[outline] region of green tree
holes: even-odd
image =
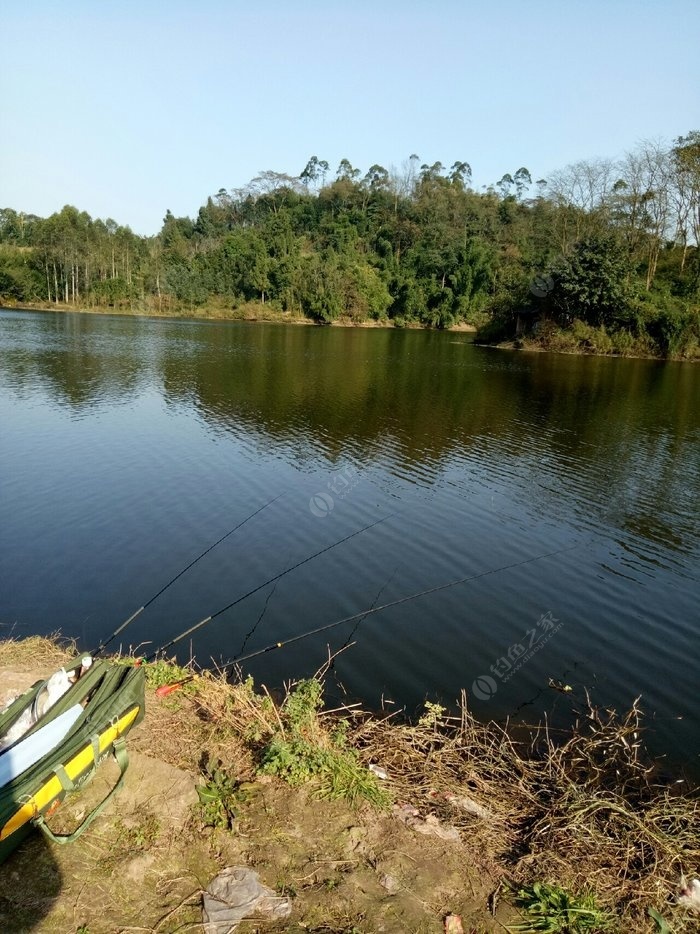
[[[325,160],[320,160],[315,155],[310,158],[300,176],[300,179],[305,186],[323,184],[329,169],[329,163]]]
[[[688,253],[690,241],[694,242],[696,249],[700,243],[700,132],[694,131],[685,136],[677,138],[671,152],[671,168],[674,184],[672,196],[674,200],[676,211],[676,233],[682,245],[680,272],[683,273]]]
[[[8,245],[0,245],[0,298],[15,302],[32,301],[43,297],[43,279],[40,265],[32,248],[27,247],[20,249],[14,248]]]
[[[299,296],[300,305],[304,313],[319,323],[329,323],[339,317],[345,311],[343,277],[340,271],[337,255],[330,251],[322,259],[320,255],[315,253],[304,257],[300,267]]]
[[[626,321],[629,315],[630,295],[628,280],[630,270],[629,261],[623,249],[612,236],[590,236],[576,244],[570,256],[563,259],[551,269],[554,286],[549,299],[561,324],[567,325],[577,318],[595,326],[613,324]]]

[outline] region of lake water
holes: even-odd
[[[467,334],[160,320],[3,310],[0,321],[0,635],[62,632],[92,648],[204,549],[267,500],[280,497],[197,564],[130,626],[120,644],[151,650],[291,565],[378,519],[385,520],[261,590],[180,644],[180,657],[224,661],[377,605],[463,577],[492,573],[383,611],[252,660],[243,669],[270,687],[313,672],[351,637],[354,644],[338,657],[328,684],[331,691],[413,714],[426,698],[451,704],[466,687],[473,710],[483,718],[561,716],[588,686],[596,703],[624,709],[641,693],[652,747],[673,765],[700,771],[699,683],[700,371],[691,364],[503,352],[471,345]],[[553,677],[574,687],[568,697],[547,687]]]

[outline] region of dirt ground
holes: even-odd
[[[0,931],[15,934],[32,931],[63,934],[202,931],[202,893],[221,869],[232,866],[252,867],[266,886],[292,899],[292,916],[282,924],[243,921],[239,932],[402,932],[441,932],[448,913],[461,914],[465,934],[502,931],[515,917],[507,905],[499,903],[494,917],[489,910],[489,897],[500,885],[499,869],[475,833],[451,831],[445,823],[433,822],[449,839],[421,832],[401,819],[400,803],[383,813],[364,805],[357,810],[340,801],[320,801],[306,788],[293,788],[275,778],[256,778],[245,750],[228,754],[227,766],[236,779],[250,781],[230,831],[204,827],[197,804],[198,765],[192,740],[192,703],[185,691],[161,701],[148,691],[146,720],[128,736],[130,763],[123,789],[84,835],[72,845],[58,846],[35,832],[0,868]],[[24,689],[62,664],[60,649],[32,662],[14,647],[0,651],[0,707],[5,695]],[[105,762],[90,786],[64,804],[50,822],[56,832],[68,831],[109,788],[118,773],[114,762]],[[207,747],[206,729],[200,754],[222,751]],[[413,824],[424,830],[422,814]]]

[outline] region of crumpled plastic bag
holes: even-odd
[[[678,903],[689,910],[700,913],[700,880],[696,878],[687,883],[684,883],[677,898]]]
[[[461,839],[459,832],[455,827],[441,823],[435,815],[428,814],[424,819],[417,809],[408,804],[398,805],[394,804],[393,811],[398,819],[415,831],[422,834],[435,836],[445,841],[459,843]]]
[[[279,896],[272,890],[262,884],[257,873],[247,867],[231,867],[223,870],[210,884],[203,897],[203,918],[205,934],[228,934],[236,929],[242,920],[251,918],[256,919],[284,920],[291,914],[292,908],[291,900],[287,897]]]

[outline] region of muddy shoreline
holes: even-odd
[[[657,932],[650,910],[668,919],[675,934],[697,931],[697,917],[675,902],[682,872],[690,879],[700,864],[700,806],[697,796],[645,783],[646,759],[638,740],[639,710],[619,717],[593,708],[569,737],[527,749],[496,724],[480,724],[470,715],[465,697],[460,716],[450,717],[439,705],[426,704],[424,714],[413,724],[373,717],[352,705],[326,713],[322,701],[322,678],[297,684],[278,702],[249,679],[233,685],[204,673],[164,699],[156,696],[156,685],[179,680],[183,670],[160,661],[147,668],[146,720],[127,737],[132,761],[123,790],[85,836],[69,847],[50,846],[37,833],[0,867],[0,921],[4,930],[157,932],[201,929],[201,895],[220,870],[231,866],[254,868],[264,884],[291,902],[291,918],[283,923],[265,922],[265,931],[367,932],[441,932],[449,915],[460,915],[465,933],[494,934],[529,916],[517,899],[535,883],[590,899],[611,931]],[[75,647],[51,638],[0,641],[0,685],[17,690],[47,675],[75,655]],[[114,779],[113,764],[102,766],[93,784],[62,807],[51,821],[66,831],[90,805],[83,795],[103,795]],[[228,789],[224,812],[203,810],[198,787]],[[15,884],[27,872],[34,880],[29,888]],[[246,921],[242,932],[260,929]],[[356,775],[348,785],[343,770]]]

